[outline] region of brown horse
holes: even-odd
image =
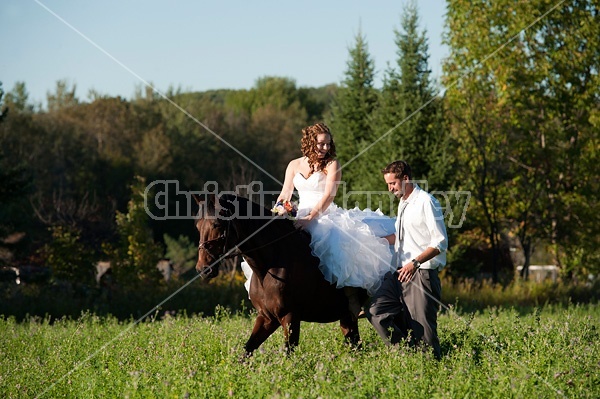
[[[218,263],[220,259],[241,253],[253,271],[250,288],[250,300],[258,312],[252,332],[245,346],[246,355],[250,355],[280,326],[282,326],[287,350],[293,349],[299,342],[301,321],[325,323],[339,320],[342,332],[348,343],[357,345],[360,340],[357,321],[352,316],[348,308],[348,301],[343,292],[326,281],[318,268],[319,260],[311,254],[309,234],[294,227],[293,222],[285,218],[272,216],[270,210],[242,197],[225,194],[217,198],[213,196],[203,200],[197,199],[200,209],[196,226],[200,235],[199,254],[196,270],[204,276],[211,278],[218,274]]]

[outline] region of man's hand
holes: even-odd
[[[411,280],[415,273],[416,273],[417,269],[412,262],[407,263],[401,268],[398,269],[398,280],[401,282],[407,282]]]

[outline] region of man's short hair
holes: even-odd
[[[412,172],[410,167],[407,162],[401,160],[397,160],[389,164],[381,170],[382,174],[386,174],[393,173],[397,179],[401,179],[405,175],[412,179]]]

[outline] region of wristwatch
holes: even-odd
[[[415,259],[412,259],[412,262],[415,268],[418,269],[420,268],[421,264],[422,263]]]

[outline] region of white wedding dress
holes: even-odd
[[[371,296],[379,287],[385,274],[392,269],[392,257],[393,249],[383,237],[395,232],[395,219],[383,215],[380,211],[362,210],[358,209],[346,210],[332,203],[321,215],[307,224],[305,228],[311,235],[311,249],[313,254],[320,259],[319,267],[327,281],[339,288],[346,286],[361,287],[366,289]],[[306,216],[323,197],[325,188],[326,176],[324,172],[315,172],[307,178],[297,172],[292,181],[299,194],[299,201],[297,219]],[[242,262],[242,268],[247,279],[245,286],[248,292],[252,271],[246,262]]]

